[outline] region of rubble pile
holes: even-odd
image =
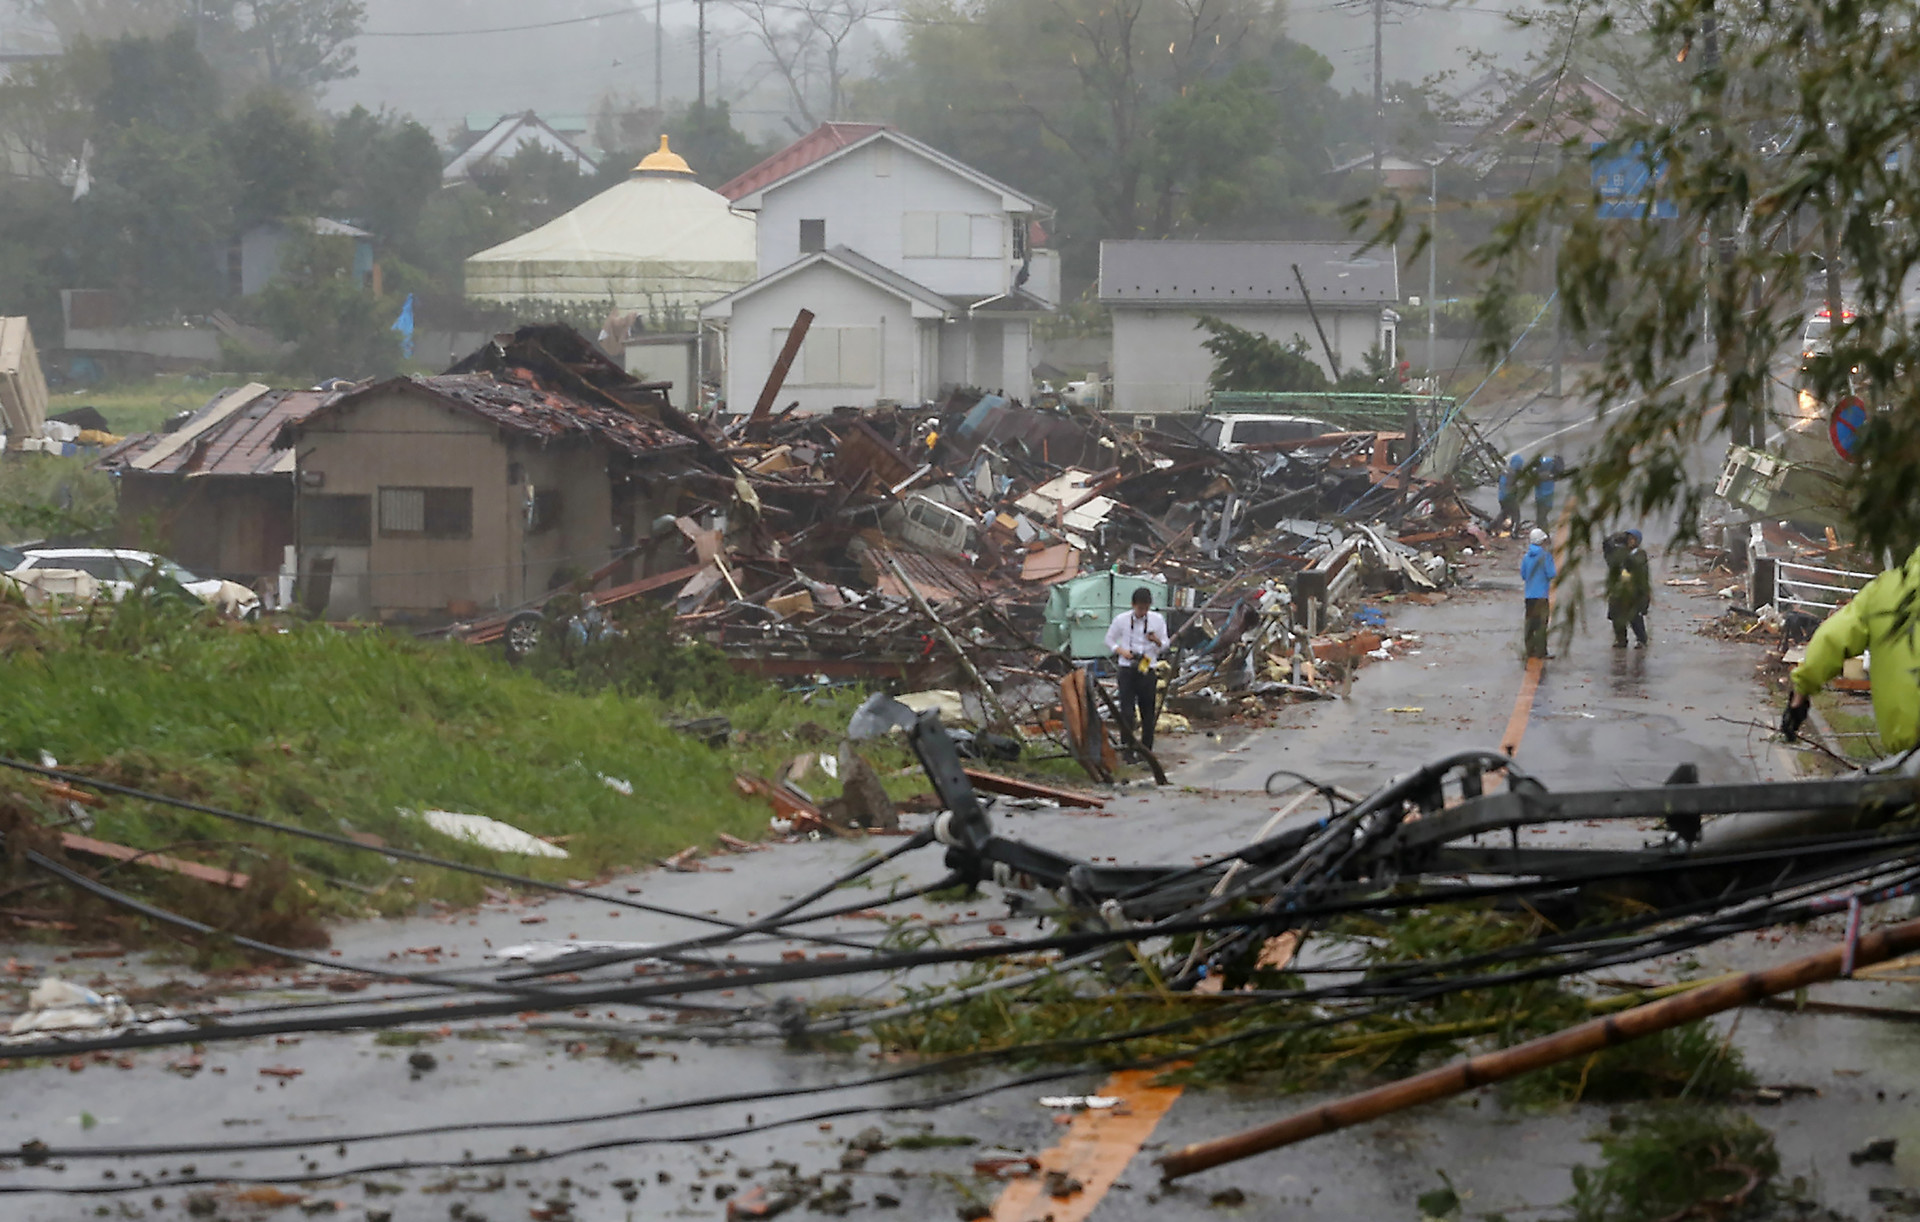
[[[1339,432],[1224,451],[1179,428],[1130,430],[1097,413],[1030,409],[1000,396],[971,393],[925,408],[888,407],[668,422],[699,434],[703,463],[683,480],[679,514],[656,525],[646,576],[596,594],[601,604],[645,592],[671,597],[682,630],[725,651],[740,668],[801,681],[885,681],[902,688],[928,688],[954,679],[976,690],[991,721],[1011,721],[992,689],[1010,689],[1043,727],[1059,701],[1058,678],[1088,661],[1099,678],[1105,628],[1142,583],[1169,616],[1175,647],[1162,668],[1170,719],[1226,717],[1260,704],[1327,697],[1367,661],[1394,656],[1358,611],[1371,593],[1435,594],[1450,581],[1453,559],[1486,547],[1484,525],[1451,484],[1418,474],[1419,450],[1402,431]],[[496,621],[462,627],[469,640],[500,636]]]

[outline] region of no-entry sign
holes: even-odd
[[[1857,446],[1859,437],[1867,425],[1867,407],[1863,400],[1856,396],[1848,396],[1841,399],[1835,404],[1830,417],[1830,439],[1838,455],[1847,462],[1857,461]]]

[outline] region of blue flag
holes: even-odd
[[[402,310],[391,329],[402,334],[401,351],[405,359],[412,359],[414,352],[414,308],[415,298],[411,292],[405,300]]]

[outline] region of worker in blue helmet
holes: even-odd
[[[1509,457],[1506,468],[1502,472],[1498,482],[1499,516],[1494,525],[1496,532],[1503,527],[1513,534],[1518,534],[1520,487],[1526,462],[1522,454],[1514,453]]]

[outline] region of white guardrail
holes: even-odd
[[[1763,592],[1770,592],[1770,603],[1783,611],[1796,610],[1823,620],[1851,599],[1878,574],[1853,571],[1775,558],[1763,562],[1772,572],[1770,587],[1762,586]]]

